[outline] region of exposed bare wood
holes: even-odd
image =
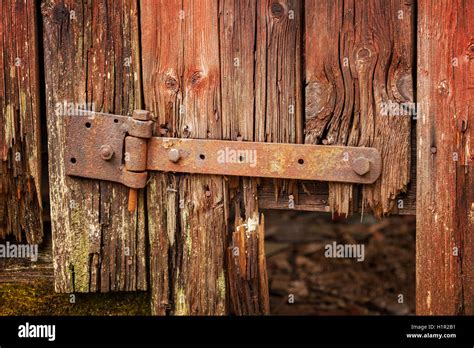
[[[0,239],[12,234],[19,242],[25,240],[32,244],[40,244],[43,238],[41,193],[40,109],[38,48],[37,21],[35,10],[35,2],[27,0],[18,1],[8,0],[0,3],[0,150]]]
[[[251,0],[240,1],[236,0],[225,0],[220,2],[220,51],[222,106],[222,118],[223,138],[235,141],[255,141],[255,136],[254,130],[256,121],[255,106],[255,54],[257,3]],[[257,180],[248,178],[228,177],[225,204],[228,229],[232,234],[232,239],[227,249],[227,269],[229,294],[232,314],[269,314],[268,284],[266,267],[257,267],[265,262],[265,256],[263,252],[263,241],[264,237],[263,224],[258,211],[257,194]],[[243,275],[237,260],[245,257],[248,266],[254,270],[251,277]],[[251,235],[252,240],[247,242],[241,233]],[[259,250],[260,258],[256,254]]]
[[[394,208],[396,195],[405,191],[409,181],[410,165],[410,115],[385,115],[383,109],[390,101],[398,105],[413,101],[411,64],[412,60],[412,6],[410,2],[398,0],[386,1],[308,1],[305,8],[306,42],[306,143],[340,144],[377,147],[380,151],[384,162],[382,177],[373,185],[366,185],[363,189],[363,202],[379,216],[388,213]],[[347,214],[351,212],[355,195],[352,185],[340,184],[330,184],[329,202],[332,211]]]
[[[294,143],[302,140],[302,135],[300,130],[302,117],[301,65],[302,21],[302,0],[285,0],[279,1],[263,0],[257,2],[256,69],[255,79],[256,83],[255,89],[256,94],[255,111],[256,118],[255,141]],[[282,190],[287,191],[297,196],[298,189],[295,181],[287,181],[275,180],[275,195],[277,196]]]
[[[227,254],[229,285],[232,312],[238,315],[257,315],[270,314],[268,281],[264,245],[264,220],[263,215],[259,218],[253,220],[249,218],[243,223],[236,225],[236,230],[232,236],[232,247],[228,248]]]
[[[146,289],[144,206],[143,192],[139,193],[137,209],[131,213],[128,209],[128,189],[119,184],[69,178],[65,175],[64,168],[65,132],[62,115],[76,108],[90,108],[100,111],[131,115],[132,111],[140,108],[140,80],[137,2],[96,1],[89,3],[49,0],[43,2],[44,40],[48,135],[51,212],[56,290],[63,292],[76,292]]]
[[[224,211],[224,199],[225,185],[223,177],[199,175],[164,176],[159,174],[151,178],[148,196],[148,206],[153,207],[148,218],[151,247],[152,306],[154,314],[164,314],[168,308],[174,315],[218,315],[227,313],[227,296],[225,270],[226,225]],[[140,3],[141,15],[143,72],[146,108],[155,112],[158,126],[157,134],[165,134],[169,136],[203,138],[222,138],[222,119],[220,88],[218,12],[218,1],[181,1],[144,1]],[[165,275],[169,268],[171,276]],[[166,268],[159,269],[160,264]]]
[[[474,1],[451,0],[442,2],[426,0],[420,0],[418,4],[418,48],[417,97],[419,104],[417,132],[418,136],[417,245],[417,315],[474,315],[474,169],[472,165],[474,126],[474,77],[473,73],[474,59]]]

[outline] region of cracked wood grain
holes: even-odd
[[[250,178],[227,177],[226,213],[227,229],[232,235],[227,248],[227,280],[230,302],[230,310],[232,314],[247,315],[269,314],[269,301],[267,271],[265,265],[263,215],[259,214],[258,207],[257,190],[258,180]],[[256,84],[254,79],[256,66],[255,57],[257,17],[257,3],[253,1],[224,0],[220,2],[220,61],[221,67],[222,117],[224,138],[236,141],[255,141],[255,126],[257,118],[255,110],[255,94]],[[245,272],[248,267],[253,272]],[[246,266],[241,265],[243,259]]]
[[[225,183],[223,177],[208,175],[188,175],[152,174],[147,195],[151,264],[152,310],[154,314],[163,315],[169,313],[175,315],[221,315],[228,313],[225,268],[226,226],[224,209]],[[156,134],[178,137],[205,138],[216,139],[222,138],[222,114],[220,81],[218,14],[218,2],[209,0],[199,1],[144,1],[140,2],[142,39],[142,53],[145,99],[145,107],[154,112],[157,124]]]
[[[31,244],[41,244],[43,237],[41,189],[41,143],[39,77],[38,44],[38,30],[35,5],[34,1],[9,1],[0,3],[0,158],[0,240],[10,235],[20,242],[26,241]]]
[[[138,11],[136,2],[96,1],[89,3],[50,0],[42,2],[42,13],[44,24],[44,42],[48,137],[51,214],[56,292],[122,291],[143,290],[147,289],[145,252],[144,199],[142,191],[138,197],[138,209],[132,212],[127,209],[128,189],[119,184],[66,177],[64,170],[65,139],[64,114],[68,110],[68,106],[126,115],[141,107],[138,29]]]
[[[410,178],[410,115],[392,113],[388,115],[383,112],[386,103],[404,104],[413,102],[412,71],[412,5],[410,1],[393,0],[389,1],[308,1],[305,9],[306,43],[306,83],[305,142],[315,144],[359,146],[376,147],[382,155],[383,169],[380,179],[374,185],[366,185],[362,188],[363,204],[378,216],[390,213],[395,207],[395,199],[400,192],[405,192]],[[355,199],[354,185],[330,183],[329,202],[331,211],[348,215],[352,212]]]
[[[417,132],[418,142],[417,157],[418,161],[417,176],[417,267],[416,271],[417,315],[474,315],[474,168],[471,161],[473,152],[474,118],[472,106],[474,99],[474,77],[472,70],[474,59],[474,31],[472,25],[474,21],[474,1],[451,0],[442,2],[423,0],[418,2],[418,53],[417,76],[417,98],[420,103]]]

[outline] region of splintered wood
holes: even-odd
[[[130,212],[128,208],[128,189],[119,184],[69,178],[65,174],[65,138],[64,115],[79,109],[88,109],[131,116],[133,110],[141,108],[138,26],[138,2],[94,1],[86,6],[80,2],[72,0],[60,2],[49,0],[42,3],[44,52],[46,88],[51,212],[55,274],[55,289],[62,292],[117,291],[147,290],[145,247],[144,192],[138,192],[138,208]]]
[[[238,315],[255,315],[270,314],[268,281],[265,252],[264,247],[264,217],[256,215],[247,219],[246,222],[236,225],[236,231],[232,233],[232,244],[228,247],[227,252],[228,274],[230,287],[232,312]]]
[[[404,191],[409,180],[410,156],[410,117],[383,113],[384,104],[413,102],[411,63],[412,59],[412,5],[402,0],[381,1],[225,0],[145,0],[138,2],[95,1],[85,6],[73,0],[62,1],[46,0],[42,5],[44,40],[51,207],[55,260],[56,291],[145,290],[150,283],[153,314],[161,315],[269,314],[268,288],[263,247],[263,217],[260,213],[257,188],[261,182],[251,178],[165,173],[151,173],[145,196],[142,191],[129,193],[121,184],[67,178],[64,172],[65,137],[62,112],[72,104],[112,113],[130,115],[134,109],[142,108],[154,112],[154,136],[245,141],[377,147],[383,158],[383,174],[375,184],[363,187],[363,205],[381,215],[391,212],[397,194]],[[357,198],[353,185],[330,184],[329,203],[334,212],[349,213]],[[287,198],[298,205],[299,189],[310,192],[296,182],[276,178],[272,181],[275,199]],[[237,257],[232,252],[236,247],[239,251]]]
[[[41,192],[40,107],[38,60],[37,23],[34,1],[24,1],[8,0],[0,2],[0,143],[0,240],[10,235],[20,242],[25,240],[32,244],[40,244],[43,238]]]
[[[411,118],[410,107],[414,100],[412,72],[413,45],[412,5],[410,1],[395,0],[385,1],[339,1],[307,1],[305,9],[306,41],[305,60],[306,83],[305,142],[313,144],[341,145],[375,147],[382,154],[383,168],[381,177],[375,184],[363,186],[363,204],[378,216],[389,213],[394,207],[397,194],[405,191],[410,178],[410,122]],[[352,210],[356,188],[351,184],[330,184],[329,201],[332,211],[348,215]],[[403,107],[409,107],[408,113]],[[395,111],[390,107],[396,105]]]

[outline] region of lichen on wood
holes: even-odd
[[[133,110],[141,108],[141,91],[138,31],[138,5],[136,1],[122,2],[103,0],[91,2],[86,5],[76,1],[61,1],[49,0],[42,3],[44,54],[46,87],[50,191],[55,277],[55,289],[62,292],[119,291],[145,290],[147,286],[145,252],[144,193],[139,191],[137,209],[129,212],[128,205],[129,189],[119,184],[72,178],[65,175],[65,138],[64,115],[72,104],[72,110],[87,107],[94,110],[131,116]]]

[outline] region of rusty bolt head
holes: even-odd
[[[103,160],[107,161],[111,159],[113,157],[114,153],[114,152],[111,146],[109,145],[102,145],[100,149],[100,155]]]
[[[354,171],[355,172],[359,175],[362,176],[368,173],[370,169],[370,162],[367,158],[363,157],[358,157],[352,161],[351,166]]]
[[[136,120],[147,121],[152,119],[152,113],[146,110],[134,110],[132,118]]]
[[[173,148],[168,151],[168,158],[170,161],[175,163],[179,161],[180,157],[180,153],[178,149],[175,149]]]

